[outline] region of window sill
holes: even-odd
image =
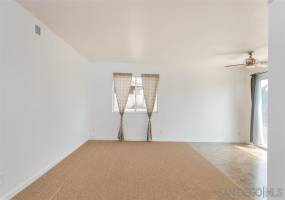
[[[143,114],[141,113],[147,114],[147,111],[125,111],[125,114],[130,114],[128,113],[133,114]],[[119,111],[112,111],[112,113],[119,113]],[[158,111],[154,111],[156,112],[152,112],[154,113],[158,113]]]

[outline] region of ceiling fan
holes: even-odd
[[[240,64],[230,65],[224,67],[244,67],[248,68],[263,67],[267,67],[268,63],[268,61],[266,60],[258,60],[253,57],[253,53],[254,53],[253,51],[249,51],[248,53],[249,57],[247,58],[245,58],[244,63]]]

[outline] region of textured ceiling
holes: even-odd
[[[63,39],[91,61],[128,62],[150,63],[198,59],[202,59],[208,56],[226,56],[237,53],[262,48],[266,49],[267,43],[267,0],[261,0],[174,0],[80,0],[17,0]],[[263,51],[260,56],[265,57],[267,52]]]

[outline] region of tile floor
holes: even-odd
[[[267,152],[264,150],[254,146],[245,144],[234,144],[212,143],[191,143],[191,145],[209,161],[227,176],[246,191],[254,191],[257,193],[255,195],[251,195],[257,200],[265,200],[267,196],[262,194],[262,190],[266,187],[267,183]]]

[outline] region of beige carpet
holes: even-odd
[[[247,199],[240,189],[191,147],[189,143],[154,142],[150,143],[144,142],[101,142],[89,141],[72,154],[62,162],[12,199],[17,200],[224,200],[238,200]]]

